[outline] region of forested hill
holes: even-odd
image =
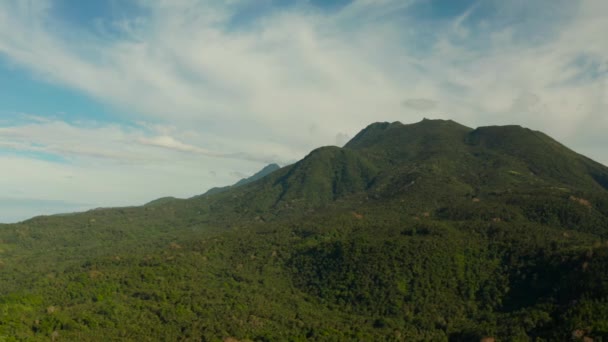
[[[271,171],[250,182],[186,200],[164,198],[147,206],[97,210],[78,214],[35,218],[18,224],[0,226],[0,340],[228,340],[312,340],[479,341],[485,338],[506,341],[608,340],[608,168],[574,152],[543,133],[516,126],[466,127],[452,121],[426,120],[413,124],[373,123],[342,147],[319,147],[297,163]]]
[[[305,210],[316,210],[331,204],[344,203],[372,204],[378,201],[398,201],[409,210],[418,210],[443,213],[456,204],[468,206],[473,200],[499,204],[515,211],[521,211],[523,203],[515,203],[521,201],[531,202],[536,197],[548,198],[560,202],[571,197],[600,197],[595,202],[598,210],[605,210],[603,202],[608,186],[608,168],[570,150],[542,133],[516,126],[481,127],[474,130],[451,121],[425,120],[416,124],[406,125],[399,123],[375,123],[366,128],[342,148],[334,147],[323,147],[313,151],[301,161],[272,173],[260,181],[213,198],[208,201],[222,208],[228,207],[239,215],[264,214],[270,218]],[[474,215],[490,215],[477,208],[485,205],[476,205]],[[599,234],[602,226],[578,229],[596,229]],[[460,207],[462,216],[467,211]]]

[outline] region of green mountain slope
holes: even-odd
[[[450,121],[425,120],[417,124],[373,124],[366,128],[342,149],[334,147],[321,148],[312,152],[300,162],[284,168],[261,181],[209,200],[218,208],[230,208],[230,214],[248,218],[262,213],[268,218],[322,207],[330,204],[356,206],[375,201],[399,201],[411,211],[435,213],[442,217],[469,219],[473,216],[505,220],[521,217],[546,222],[552,220],[563,226],[576,224],[579,230],[593,231],[603,236],[608,232],[605,217],[605,189],[602,181],[608,174],[605,167],[571,151],[543,134],[516,126],[484,127],[474,130]],[[546,201],[551,208],[564,207],[564,213],[542,206]],[[594,202],[591,206],[579,205],[585,201]],[[566,212],[576,212],[571,218]]]
[[[74,215],[39,217],[17,224],[0,226],[0,340],[225,340],[313,340],[478,341],[487,336],[500,341],[522,340],[555,341],[589,338],[608,339],[608,189],[608,168],[572,151],[542,133],[515,126],[469,128],[451,121],[427,120],[414,124],[376,123],[366,128],[342,148],[322,146],[297,163],[278,169],[257,180],[215,193],[184,200],[164,199],[142,207],[103,209]]]

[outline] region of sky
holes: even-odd
[[[205,192],[209,187],[231,184],[273,162],[285,165],[296,161],[318,146],[342,145],[368,124],[379,121],[419,122],[423,117],[451,119],[471,127],[490,125],[517,124],[544,132],[578,152],[608,165],[608,0],[335,0],[96,0],[0,0],[0,222],[13,222],[41,214],[79,211],[99,207],[139,205],[162,196],[190,197]]]

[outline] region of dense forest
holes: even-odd
[[[16,224],[0,225],[0,341],[52,340],[57,341],[175,341],[347,341],[608,341],[608,168],[568,149],[545,134],[516,126],[497,126],[472,129],[451,121],[427,120],[414,124],[376,123],[368,126],[343,147],[321,147],[297,163],[278,169],[274,165],[253,179],[188,199],[163,198],[140,207],[98,209],[83,213],[38,217]]]

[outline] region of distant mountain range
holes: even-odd
[[[215,194],[226,191],[230,189],[254,182],[279,169],[280,169],[280,166],[274,163],[266,166],[262,169],[253,175],[247,178],[243,178],[234,184],[230,186],[219,187],[215,187],[210,189],[202,195],[210,195]]]
[[[189,199],[161,198],[141,207],[103,209],[65,216],[39,217],[14,225],[0,225],[0,334],[0,338],[88,340],[181,340],[268,341],[280,340],[527,341],[608,340],[608,168],[571,150],[541,132],[515,126],[466,127],[451,120],[424,120],[415,124],[371,123],[344,146],[318,148],[296,163],[281,168],[274,164],[231,186],[216,188]]]

